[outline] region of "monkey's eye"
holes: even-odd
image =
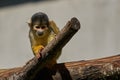
[[[47,27],[45,26],[41,26],[41,29],[45,29]]]
[[[41,26],[36,26],[36,29],[39,29],[40,27]]]

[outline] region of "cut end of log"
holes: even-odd
[[[72,27],[71,28],[75,30],[79,30],[81,27],[79,20],[75,17],[74,16],[71,20],[71,25]]]

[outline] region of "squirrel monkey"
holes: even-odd
[[[59,29],[56,25],[54,21],[49,21],[49,18],[48,17],[45,13],[39,12],[37,13],[36,13],[33,15],[28,23],[29,27],[30,27],[29,34],[30,41],[32,50],[34,54],[37,58],[38,58],[42,57],[40,55],[40,53],[49,42],[54,39],[55,36],[59,33]],[[57,60],[61,53],[61,50],[57,52],[55,56],[51,61],[51,62],[48,63],[48,66],[52,66],[52,65],[56,64],[56,60]]]

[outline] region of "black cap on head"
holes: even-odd
[[[44,21],[47,25],[48,27],[49,25],[49,19],[47,15],[45,13],[41,12],[38,12],[34,14],[33,15],[31,18],[32,23],[37,22],[35,21],[39,21],[41,23]]]

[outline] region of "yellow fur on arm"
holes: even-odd
[[[56,35],[57,34],[60,32],[60,31],[55,22],[53,21],[49,21],[50,25],[50,26]]]

